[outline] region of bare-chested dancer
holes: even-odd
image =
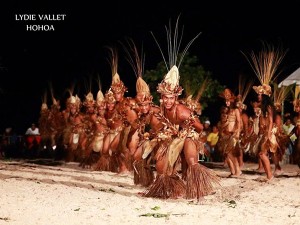
[[[157,175],[153,183],[145,193],[144,196],[162,198],[174,198],[183,197],[189,199],[201,200],[205,195],[211,194],[214,188],[214,184],[218,184],[219,179],[213,171],[198,163],[198,155],[201,147],[204,147],[204,144],[199,137],[203,127],[197,115],[185,105],[178,102],[178,97],[182,92],[182,88],[179,84],[179,71],[176,65],[177,59],[177,54],[179,46],[176,45],[177,36],[171,41],[171,28],[167,31],[168,35],[168,49],[174,54],[169,54],[169,65],[168,72],[161,83],[157,86],[157,90],[161,95],[161,109],[166,121],[165,137],[166,141],[161,144],[155,155]],[[184,180],[178,175],[178,166],[180,161],[187,166],[186,176]],[[178,29],[178,20],[175,28]],[[190,46],[189,44],[185,50]],[[181,151],[183,153],[181,158]],[[193,40],[196,39],[197,35]]]

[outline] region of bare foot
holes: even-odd
[[[274,176],[269,177],[271,178],[263,177],[259,177],[255,179],[256,181],[263,182],[269,182],[273,180]]]
[[[267,178],[267,181],[272,181],[274,179],[274,175],[273,175],[269,178]]]
[[[266,172],[262,169],[258,168],[254,171],[257,173],[262,174]]]
[[[238,178],[242,175],[242,171],[241,171],[237,174],[231,174],[230,177],[233,178]]]
[[[282,170],[275,170],[274,175],[276,177],[283,175],[284,171]]]

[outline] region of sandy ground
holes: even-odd
[[[252,163],[246,163],[243,169],[243,175],[239,178],[228,178],[229,172],[228,168],[224,167],[219,163],[205,164],[216,172],[221,178],[222,188],[217,190],[215,194],[208,196],[200,203],[184,199],[170,200],[163,200],[139,196],[146,189],[133,185],[133,175],[121,175],[108,172],[94,171],[80,168],[77,163],[67,163],[48,160],[0,160],[0,191],[1,195],[0,210],[0,224],[19,225],[59,225],[118,224],[126,225],[185,224],[210,224],[234,225],[259,224],[276,224],[281,225],[300,224],[300,181],[299,168],[295,165],[282,165],[284,172],[281,176],[275,178],[269,182],[263,182],[259,179],[265,175],[254,173],[257,165]]]

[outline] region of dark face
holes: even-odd
[[[294,108],[294,111],[298,113],[300,112],[300,105],[296,105]]]
[[[228,108],[230,105],[230,101],[228,100],[226,100],[225,103]]]
[[[70,108],[70,113],[73,115],[77,113],[77,109],[75,105],[71,105]]]
[[[162,96],[163,103],[166,109],[171,109],[175,103],[176,99],[176,95],[171,94],[167,94]]]
[[[94,107],[92,106],[88,106],[87,109],[87,113],[90,114],[94,113]]]
[[[118,92],[114,93],[114,96],[117,102],[118,102],[122,101],[124,94],[124,92],[120,91],[122,92]]]
[[[289,119],[286,120],[286,125],[290,125],[291,124],[291,120]]]
[[[217,134],[218,130],[217,126],[213,126],[212,130],[215,134],[216,132]]]
[[[257,95],[258,102],[261,102],[262,100],[262,94],[258,94],[258,97]]]
[[[149,112],[150,108],[150,104],[148,103],[142,103],[140,104],[139,105],[139,109],[141,113],[146,114]]]
[[[110,111],[114,110],[115,106],[115,103],[107,103],[107,109]]]

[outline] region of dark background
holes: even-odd
[[[237,89],[239,75],[241,74],[250,78],[256,78],[249,64],[241,53],[261,49],[261,40],[276,44],[280,43],[288,52],[281,65],[278,81],[286,77],[300,66],[300,50],[299,17],[296,4],[282,3],[277,5],[271,2],[259,3],[244,1],[238,4],[232,5],[201,1],[180,1],[142,1],[138,2],[124,1],[99,1],[92,3],[88,1],[81,1],[77,3],[59,3],[42,1],[38,3],[25,1],[20,2],[11,2],[7,5],[1,7],[1,31],[0,54],[1,65],[0,96],[0,133],[7,127],[12,127],[22,135],[32,122],[37,122],[44,92],[49,90],[49,82],[53,87],[55,97],[64,103],[67,95],[65,91],[75,82],[82,88],[78,92],[83,96],[87,93],[84,87],[84,79],[100,76],[103,91],[107,90],[111,82],[111,71],[107,60],[108,54],[104,46],[114,46],[126,37],[132,38],[138,46],[143,45],[145,56],[145,70],[155,69],[158,62],[162,61],[162,57],[150,32],[154,33],[157,39],[166,42],[165,26],[171,21],[174,25],[176,20],[180,14],[180,27],[184,26],[182,48],[201,31],[201,35],[192,45],[189,50],[190,54],[198,57],[200,65],[213,74],[213,78],[218,79],[220,83],[234,90]],[[133,96],[135,89],[135,76],[124,57],[120,55],[119,75],[129,89],[128,96]],[[15,14],[66,14],[65,21],[15,21]],[[53,24],[55,31],[26,31],[26,24]],[[209,116],[211,121],[217,121],[219,105],[215,104],[207,108],[202,114]],[[97,93],[98,89],[94,88],[92,92]],[[253,90],[249,95],[253,97]],[[48,104],[51,105],[50,96]]]

